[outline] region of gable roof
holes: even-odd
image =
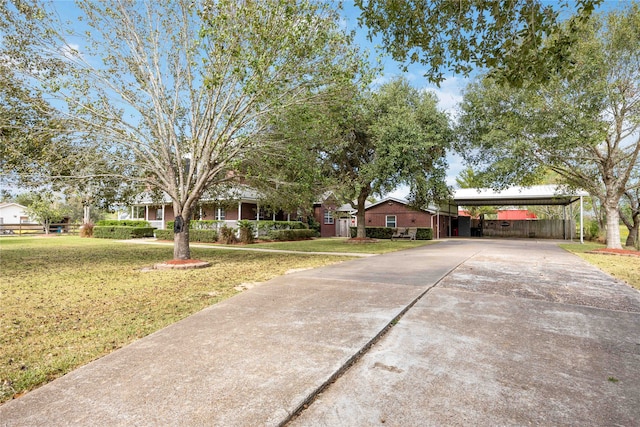
[[[11,206],[14,206],[24,210],[26,207],[17,203],[13,202],[2,202],[4,203],[0,203],[0,209]]]
[[[387,197],[383,199],[374,203],[372,203],[367,206],[365,206],[365,210],[369,209],[374,207],[388,202],[391,201],[404,205],[408,205],[409,201],[404,199],[392,197]]]
[[[371,208],[391,201],[407,206],[411,203],[408,200],[400,198],[391,197],[387,197],[379,201],[365,206],[365,211]],[[410,207],[413,209],[420,210],[428,213],[433,214],[439,213],[443,215],[450,215],[446,210],[444,210],[440,207],[433,205],[429,205],[428,208],[416,208]]]

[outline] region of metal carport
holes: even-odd
[[[453,203],[459,206],[511,206],[534,205],[556,205],[567,206],[579,201],[580,203],[580,242],[584,244],[583,227],[583,197],[590,196],[587,192],[580,190],[571,190],[564,186],[550,185],[537,185],[539,186],[521,187],[513,187],[500,191],[485,188],[481,189],[468,188],[454,190]]]

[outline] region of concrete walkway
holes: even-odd
[[[396,426],[465,425],[640,425],[640,293],[547,242],[523,241],[453,240],[434,245],[342,263],[280,277],[211,307],[75,371],[0,408],[0,426],[111,425],[257,426],[261,425]]]

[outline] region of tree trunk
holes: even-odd
[[[637,247],[639,243],[640,233],[640,200],[634,199],[630,193],[626,193],[626,195],[629,200],[629,216],[623,210],[619,209],[620,218],[629,231],[629,233],[624,246],[631,247]]]
[[[174,260],[186,260],[191,259],[190,250],[189,234],[190,212],[189,210],[182,210],[174,205],[174,211],[175,215],[174,224]]]
[[[365,208],[365,203],[368,196],[368,191],[362,190],[358,196],[357,203],[357,233],[356,238],[366,238]]]
[[[619,222],[620,221],[617,203],[612,203],[609,201],[605,204],[606,214],[607,228],[606,232],[607,248],[616,249],[622,249],[620,237]]]
[[[630,247],[636,247],[638,243],[639,232],[640,228],[638,222],[634,222],[634,226],[630,228],[629,229],[629,234],[626,240],[625,245],[625,246]]]
[[[188,226],[182,232],[174,233],[174,259],[179,260],[186,260],[191,259],[190,253],[189,236]]]

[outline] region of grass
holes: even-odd
[[[0,403],[63,375],[71,370],[237,293],[238,284],[264,281],[295,268],[316,267],[342,261],[346,257],[198,249],[192,248],[192,257],[212,262],[213,267],[197,270],[140,272],[140,268],[172,258],[173,247],[168,246],[130,245],[106,240],[57,237],[0,237],[0,299],[2,306],[0,313]]]
[[[291,250],[303,252],[323,252],[346,253],[368,253],[379,254],[418,247],[430,244],[437,243],[437,241],[431,240],[417,240],[413,241],[405,240],[380,240],[375,243],[365,243],[359,244],[351,243],[347,243],[347,238],[319,238],[321,239],[306,240],[294,242],[284,242],[258,243],[250,247],[287,250]]]
[[[637,257],[608,255],[604,254],[591,254],[586,252],[596,249],[604,248],[605,245],[594,243],[587,243],[583,244],[563,244],[559,245],[566,250],[575,254],[595,266],[617,278],[626,282],[635,288],[640,290],[640,259]]]

